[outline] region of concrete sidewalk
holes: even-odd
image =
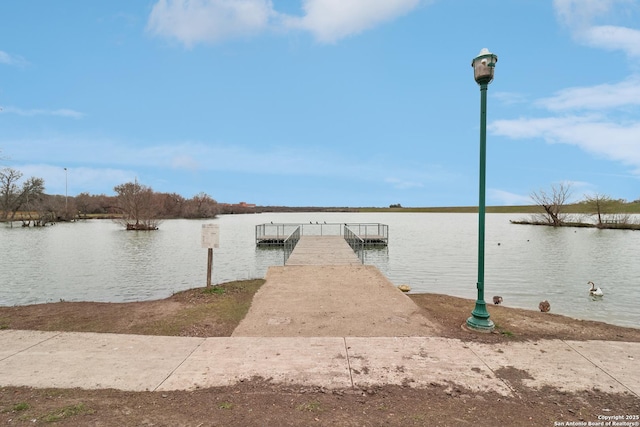
[[[590,390],[594,388],[611,393],[630,392],[640,397],[640,343],[592,341],[564,341],[556,340],[488,345],[434,337],[269,337],[193,338],[85,333],[69,333],[5,330],[0,332],[0,386],[17,386],[98,389],[108,388],[137,391],[185,390],[230,385],[258,376],[280,384],[316,386],[333,389],[362,388],[379,385],[402,384],[420,388],[434,383],[463,387],[473,391],[494,391],[506,396],[513,393],[509,383],[501,378],[504,367],[526,371],[524,385],[532,387],[552,386],[567,391]]]

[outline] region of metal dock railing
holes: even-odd
[[[309,224],[291,223],[268,223],[256,225],[255,230],[256,246],[261,247],[283,247],[285,264],[302,236],[342,236],[364,264],[364,249],[371,247],[388,246],[388,225],[377,223],[317,223],[310,222]]]
[[[365,246],[388,246],[389,225],[377,223],[326,223],[310,222],[309,224],[295,223],[268,223],[260,224],[255,226],[255,240],[257,246],[284,246],[287,238],[298,229],[300,235],[319,236],[342,236],[351,238],[355,235],[362,239]]]

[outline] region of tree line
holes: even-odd
[[[7,167],[0,169],[0,221],[22,221],[23,226],[41,226],[58,221],[67,221],[95,216],[110,217],[119,221],[129,229],[155,229],[161,220],[176,218],[212,218],[223,211],[221,205],[208,194],[201,192],[188,199],[176,193],[167,193],[155,192],[152,188],[134,181],[114,186],[115,196],[93,195],[85,192],[74,196],[48,195],[45,191],[44,179],[33,177],[23,180],[23,175],[19,170]]]
[[[188,199],[176,193],[167,193],[155,192],[152,188],[134,181],[114,186],[115,196],[93,195],[85,192],[72,197],[45,194],[45,184],[43,178],[31,177],[22,181],[23,174],[15,169],[6,166],[0,170],[0,221],[22,221],[23,226],[41,226],[58,221],[67,221],[94,216],[111,217],[121,222],[129,230],[155,230],[160,220],[176,218],[212,218],[221,213],[237,213],[236,209],[220,204],[208,194],[201,192]],[[542,212],[526,223],[560,226],[569,224],[578,225],[565,210],[571,195],[571,185],[562,183],[551,186],[550,190],[540,190],[529,194],[534,203],[542,208]],[[580,203],[585,205],[595,218],[595,227],[619,228],[632,223],[631,216],[622,212],[621,207],[625,204],[625,200],[616,200],[604,194],[587,195]],[[398,204],[389,207],[402,207]]]

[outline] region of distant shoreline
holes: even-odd
[[[256,206],[255,213],[300,212],[346,212],[363,213],[361,212],[400,213],[478,213],[478,206],[441,207],[315,207],[311,206],[301,207],[279,206]],[[540,214],[544,213],[543,208],[537,205],[512,205],[510,206],[486,206],[486,213]],[[569,204],[564,206],[563,213],[572,214],[593,214],[585,204]],[[627,203],[620,206],[621,212],[615,212],[622,214],[640,214],[640,203]]]
[[[478,206],[426,207],[332,207],[310,206],[256,206],[250,210],[234,213],[219,213],[218,216],[227,215],[273,213],[327,212],[332,213],[478,213]],[[535,215],[544,214],[543,208],[537,205],[511,205],[509,206],[486,206],[485,212],[491,214],[497,213],[508,214],[531,214]],[[586,204],[568,204],[563,207],[562,213],[578,215],[595,215]],[[632,202],[619,205],[619,212],[608,214],[640,214],[640,202]],[[103,214],[89,214],[75,219],[117,219],[119,215],[111,213]],[[0,222],[17,222],[23,219],[19,211],[14,219],[0,219]],[[528,223],[525,219],[517,223]]]

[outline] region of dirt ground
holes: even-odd
[[[530,389],[521,382],[528,378],[526,372],[508,368],[495,372],[517,392],[508,398],[491,393],[474,393],[464,389],[434,384],[425,389],[391,386],[366,389],[327,390],[319,388],[283,386],[258,378],[230,387],[168,392],[129,392],[114,390],[36,389],[21,387],[0,387],[0,425],[48,424],[70,426],[327,426],[464,426],[468,425],[507,426],[554,426],[569,422],[598,422],[598,415],[640,416],[640,398],[631,394],[607,394],[597,388],[579,393],[568,393],[553,389]],[[111,303],[64,302],[18,307],[0,307],[0,329],[24,329],[188,336],[229,336],[248,310],[252,297],[263,281],[253,280],[222,285],[215,291],[200,288],[179,293],[165,300],[119,304]],[[498,343],[521,340],[557,339],[570,340],[615,340],[640,342],[640,329],[624,328],[597,322],[581,321],[554,314],[491,305],[489,309],[497,330],[490,334],[467,331],[462,326],[474,306],[474,301],[437,294],[409,295],[437,327],[441,336],[469,341]]]

